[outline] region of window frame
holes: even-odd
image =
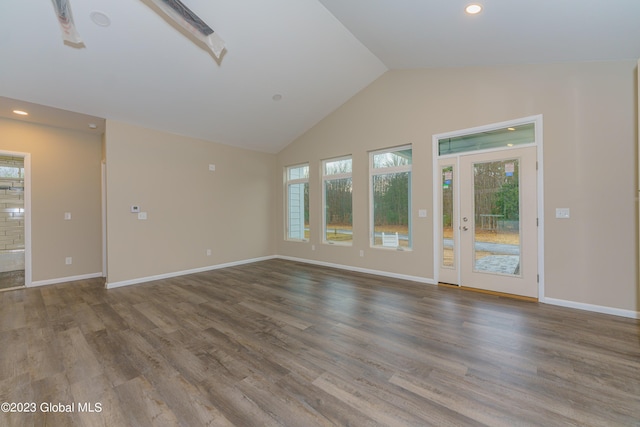
[[[330,241],[326,239],[327,234],[326,230],[327,226],[326,185],[329,180],[330,181],[345,179],[351,179],[352,195],[353,196],[353,155],[346,155],[338,157],[326,159],[321,161],[321,167],[322,203],[322,243],[325,244],[347,246],[353,246],[353,198],[351,201],[351,207],[352,215],[351,219],[352,235],[352,240],[343,242],[337,241]],[[351,171],[347,173],[341,173],[328,175],[326,172],[326,167],[327,163],[335,162],[348,159],[351,163]]]
[[[291,237],[290,232],[290,205],[289,188],[293,185],[306,184],[309,191],[310,191],[309,184],[310,166],[309,162],[305,162],[284,167],[284,199],[285,211],[284,238],[286,241],[299,242],[309,242],[308,238],[304,237],[304,224],[303,227],[302,238]],[[290,171],[293,169],[302,168],[307,167],[307,172],[306,177],[290,179]],[[303,203],[303,210],[302,214],[303,218],[303,224],[305,223],[304,218],[304,201]],[[309,227],[311,228],[310,222]]]
[[[369,244],[370,248],[375,249],[409,251],[413,250],[412,227],[412,168],[413,164],[412,159],[408,165],[402,165],[387,167],[374,167],[374,157],[380,154],[393,153],[405,150],[411,150],[413,156],[413,149],[412,144],[407,144],[399,146],[390,147],[369,152]],[[408,172],[408,204],[407,208],[408,214],[408,247],[403,247],[399,246],[395,247],[386,247],[381,244],[376,246],[375,241],[375,225],[374,186],[373,182],[375,176],[396,174]]]

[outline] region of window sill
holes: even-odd
[[[405,252],[411,252],[413,248],[399,247],[387,247],[379,245],[375,245],[377,246],[370,246],[371,249],[378,249],[390,251]]]
[[[326,241],[321,242],[326,245],[333,246],[338,246],[349,247],[353,246],[353,244],[350,240],[350,242],[338,242]]]

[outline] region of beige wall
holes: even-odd
[[[278,154],[276,187],[278,199],[277,250],[282,255],[433,279],[432,135],[539,114],[544,115],[545,297],[634,311],[640,308],[636,271],[636,158],[635,61],[509,66],[445,69],[402,70],[388,72]],[[413,143],[413,185],[412,200],[414,251],[400,252],[368,248],[368,150]],[[354,217],[354,240],[352,248],[321,245],[321,203],[319,165],[322,159],[348,154],[353,155]],[[310,209],[311,235],[308,244],[284,241],[284,210],[282,172],[283,166],[310,161]],[[570,220],[555,219],[555,207],[568,207],[572,211]],[[418,218],[417,209],[428,209],[429,218]],[[365,257],[359,257],[359,250],[365,250]]]
[[[101,273],[101,215],[100,184],[101,139],[99,135],[25,123],[21,121],[0,119],[0,150],[4,150],[31,154],[32,260],[32,282],[55,280],[78,276]],[[64,221],[64,212],[72,213],[72,220]],[[70,256],[74,260],[71,265],[65,265],[65,258]]]
[[[107,175],[107,205],[108,283],[111,284],[227,263],[274,255],[275,251],[273,184],[275,167],[275,155],[240,149],[205,141],[143,128],[108,120],[105,136]],[[138,220],[136,214],[130,213],[130,206],[135,204],[148,214],[148,220]],[[215,172],[209,171],[209,164],[215,164]],[[205,255],[207,248],[212,250],[212,256]]]

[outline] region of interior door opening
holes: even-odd
[[[26,259],[25,254],[25,214],[26,210],[25,199],[25,160],[24,156],[0,153],[0,290],[12,289],[25,286]]]

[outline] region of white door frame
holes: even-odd
[[[106,278],[108,265],[107,264],[107,195],[106,190],[107,178],[106,174],[107,174],[106,162],[102,160],[101,165],[101,211],[102,219],[101,217],[102,237],[102,277]]]
[[[455,131],[432,135],[433,204],[433,226],[434,246],[433,271],[435,283],[439,282],[439,267],[441,256],[441,221],[440,208],[441,204],[439,186],[441,178],[441,173],[438,163],[440,157],[438,153],[438,140],[445,138],[451,138],[520,125],[534,123],[534,128],[537,159],[537,209],[538,227],[537,231],[538,247],[538,300],[544,302],[544,178],[543,155],[543,115],[536,115],[523,118]]]
[[[24,285],[27,287],[31,286],[32,280],[32,257],[31,234],[31,155],[30,153],[1,150],[0,155],[3,155],[23,158],[24,176],[24,237],[25,249],[24,253],[25,261],[25,281]]]

